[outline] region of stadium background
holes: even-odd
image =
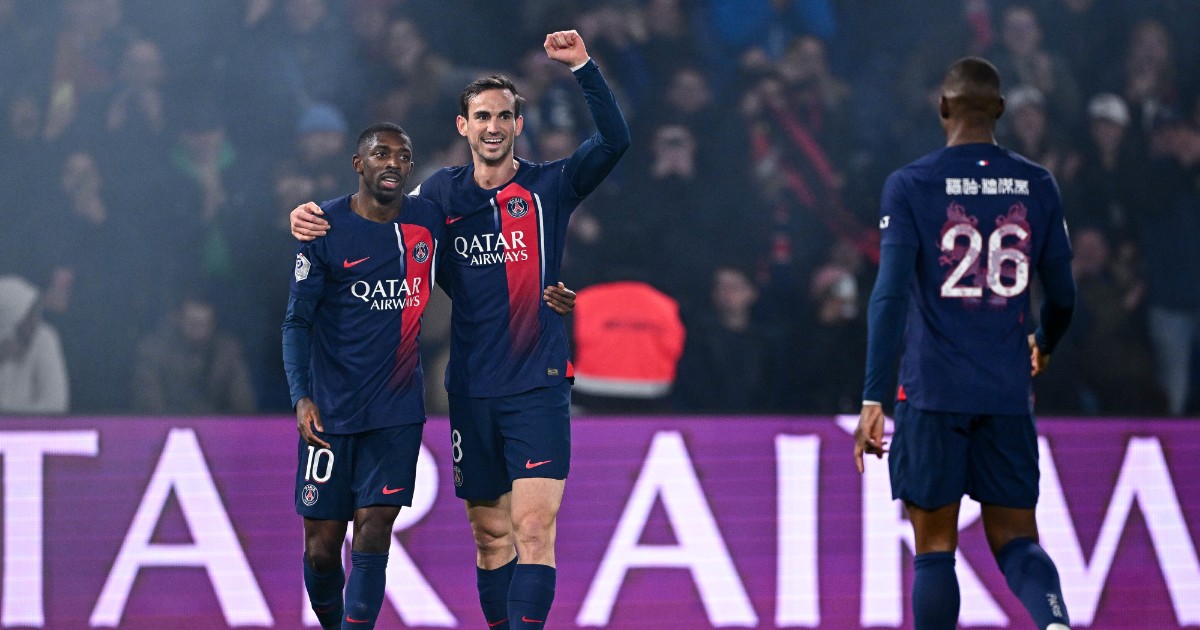
[[[0,1],[0,274],[20,274],[42,290],[43,317],[61,336],[71,387],[69,418],[27,417],[1,410],[0,627],[302,628],[305,605],[299,577],[300,528],[288,496],[294,437],[279,356],[279,330],[295,246],[285,227],[290,207],[352,190],[351,137],[379,118],[401,122],[415,139],[420,174],[470,159],[452,124],[460,88],[481,72],[508,72],[529,101],[518,154],[539,161],[564,156],[590,131],[574,81],[539,48],[546,31],[577,27],[614,88],[634,131],[631,153],[574,217],[563,276],[576,290],[615,280],[645,281],[676,300],[688,335],[673,392],[665,399],[589,401],[593,409],[658,414],[576,418],[576,464],[562,516],[563,570],[553,623],[566,627],[912,627],[905,596],[913,548],[898,505],[887,500],[885,465],[872,461],[861,479],[850,468],[852,422],[861,389],[865,303],[873,280],[878,191],[887,172],[943,143],[931,100],[942,69],[957,56],[981,53],[999,65],[1009,101],[1000,141],[1052,168],[1062,185],[1075,248],[1081,300],[1076,322],[1037,391],[1042,437],[1042,532],[1068,583],[1067,601],[1080,628],[1193,627],[1200,625],[1200,460],[1193,421],[1151,417],[1197,413],[1197,371],[1191,368],[1200,302],[1200,102],[1200,4],[1192,0],[931,0],[917,4],[864,0],[524,1],[256,0],[189,3],[142,0]],[[435,375],[417,506],[401,515],[390,593],[380,627],[477,627],[467,528],[447,480],[447,430]],[[1023,627],[1023,612],[992,565],[971,503],[962,520],[963,627]],[[432,373],[446,350],[445,300],[427,315],[423,343]]]

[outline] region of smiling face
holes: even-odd
[[[513,147],[516,137],[520,135],[523,128],[523,118],[517,114],[516,96],[507,89],[488,89],[475,95],[468,100],[466,117],[460,115],[457,120],[459,135],[466,136],[478,165],[497,166],[512,158]]]
[[[359,145],[359,152],[353,156],[354,170],[360,175],[360,190],[385,204],[400,196],[414,165],[411,141],[407,135],[390,131],[381,131],[366,139]]]

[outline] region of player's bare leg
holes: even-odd
[[[934,510],[926,510],[907,503],[909,517],[914,529],[916,553],[914,560],[914,578],[912,596],[914,627],[920,630],[951,630],[955,628],[960,606],[959,588],[954,568],[955,558],[954,553],[958,543],[958,532],[957,523],[960,504],[956,502]]]
[[[513,573],[517,564],[515,541],[512,530],[511,506],[511,493],[507,493],[494,501],[466,501],[466,509],[477,549],[477,583],[481,607],[489,628],[496,630],[509,630],[508,614],[508,597]]]
[[[511,515],[519,562],[514,571],[509,597],[509,609],[510,627],[514,629],[539,629],[544,627],[554,596],[556,581],[555,554],[556,521],[566,481],[544,478],[523,478],[514,480],[511,503]]]
[[[341,521],[304,518],[305,545],[304,564],[304,579],[311,606],[323,628],[327,630],[340,628],[344,609],[343,592],[345,581],[341,550],[348,523]]]
[[[477,553],[477,567],[488,570],[496,569],[511,562],[517,553],[513,533],[511,510],[511,502],[512,492],[503,495],[495,501],[479,501],[469,500],[465,501],[468,516],[475,542]]]
[[[1058,572],[1053,562],[1038,543],[1038,532],[1034,510],[987,505],[982,505],[982,517],[988,543],[1010,587],[1030,613],[1040,629],[1065,630],[1069,627],[1069,619],[1062,595]]]

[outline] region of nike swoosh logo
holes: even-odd
[[[522,622],[529,623],[544,623],[544,620],[540,620],[530,619],[528,617],[524,616],[522,618]]]
[[[404,488],[389,489],[385,483],[385,485],[382,490],[383,494],[390,495],[404,490]]]
[[[355,261],[349,261],[348,259],[344,259],[344,268],[350,268],[363,262],[369,259],[369,257],[365,257]]]
[[[531,469],[551,462],[553,460],[547,460],[534,463],[530,460],[527,459],[526,466],[525,464],[526,469]]]
[[[508,620],[509,619],[505,618],[504,619],[494,622],[490,622],[488,623],[488,627],[495,627],[508,621]]]
[[[464,218],[464,216],[460,216],[454,217],[448,217],[444,220],[446,225],[450,225]]]
[[[346,621],[350,623],[369,623],[372,621],[370,620],[358,620],[353,618],[347,615],[346,620]]]

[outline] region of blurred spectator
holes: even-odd
[[[760,47],[771,59],[780,59],[791,41],[797,35],[810,34],[826,41],[833,37],[837,29],[832,2],[825,0],[706,0],[706,9],[701,15],[705,35],[712,40],[707,50],[706,61],[724,75],[732,68],[729,61],[738,59],[748,48]]]
[[[1122,85],[1119,90],[1131,109],[1131,117],[1133,124],[1130,129],[1133,140],[1141,153],[1148,142],[1148,136],[1160,113],[1165,109],[1179,110],[1180,102],[1171,36],[1160,21],[1149,19],[1138,23],[1130,30],[1128,50],[1123,64],[1119,66],[1123,72]]]
[[[157,331],[138,342],[131,393],[134,410],[141,413],[166,414],[246,414],[255,412],[256,408],[250,374],[241,345],[236,339],[218,328],[215,310],[211,302],[197,296],[188,296],[168,316]]]
[[[1110,68],[1119,67],[1121,51],[1125,35],[1124,31],[1125,17],[1121,3],[1103,0],[1042,0],[1038,11],[1045,33],[1050,37],[1049,45],[1062,54],[1072,74],[1077,80],[1083,94],[1094,94],[1102,89]]]
[[[1142,305],[1145,288],[1143,283],[1114,269],[1111,250],[1103,232],[1092,227],[1073,231],[1074,272],[1078,288],[1077,311],[1072,346],[1079,349],[1078,375],[1082,382],[1083,407],[1089,414],[1160,415],[1166,410],[1164,399],[1153,379],[1153,370]]]
[[[296,131],[296,141],[299,171],[314,184],[313,196],[307,199],[327,200],[342,195],[344,190],[352,189],[356,181],[354,171],[349,167],[346,159],[348,126],[342,113],[334,106],[324,103],[316,103],[307,107],[301,115]]]
[[[1001,45],[990,57],[1006,85],[1026,84],[1035,88],[1043,95],[1046,112],[1055,127],[1070,130],[1075,123],[1082,108],[1082,99],[1077,81],[1065,60],[1043,48],[1043,33],[1037,15],[1031,7],[1017,4],[1004,10],[1001,28]]]
[[[93,157],[84,151],[66,155],[56,189],[50,196],[56,229],[43,233],[35,249],[43,254],[43,268],[51,271],[44,299],[48,317],[61,334],[73,392],[72,411],[113,413],[126,410],[133,343],[155,315],[171,279],[163,272],[175,254],[167,252],[157,236],[146,232],[127,209],[112,205],[105,181]]]
[[[822,413],[851,413],[861,406],[861,373],[865,368],[865,313],[858,279],[852,267],[832,260],[815,270],[808,288],[808,297],[795,338],[792,355],[800,358],[788,384],[796,395],[791,403],[795,408]],[[852,249],[842,248],[852,253]]]
[[[390,22],[382,58],[378,64],[368,68],[367,73],[376,79],[366,86],[372,97],[374,120],[393,120],[415,133],[414,141],[420,142],[442,137],[440,133],[431,137],[427,129],[445,129],[447,134],[453,131],[452,120],[448,120],[447,113],[458,111],[457,97],[461,88],[474,78],[473,73],[459,70],[448,60],[429,48],[426,37],[416,22],[401,17]]]
[[[62,5],[62,15],[53,58],[53,76],[51,86],[50,101],[45,120],[44,135],[48,140],[58,140],[70,129],[72,137],[88,130],[94,124],[92,120],[79,121],[80,117],[87,118],[100,113],[97,98],[114,83],[121,58],[127,48],[132,35],[123,22],[122,0],[65,0]]]
[[[766,239],[756,240],[757,228],[752,208],[742,208],[733,213],[734,202],[722,196],[729,191],[708,187],[716,171],[702,170],[696,136],[684,125],[669,123],[656,128],[635,169],[641,174],[621,195],[621,204],[600,216],[606,245],[610,250],[608,264],[614,267],[627,267],[652,272],[651,281],[656,287],[679,300],[685,311],[707,303],[710,286],[708,275],[712,253],[718,251],[732,259],[754,261]],[[721,225],[740,226],[735,230],[722,230]]]
[[[1139,159],[1130,143],[1126,141],[1126,132],[1130,122],[1129,111],[1123,100],[1115,94],[1105,93],[1093,97],[1088,104],[1089,134],[1082,155],[1073,195],[1064,199],[1067,219],[1074,226],[1091,226],[1103,231],[1109,244],[1123,251],[1135,238],[1130,223],[1129,210],[1136,200],[1131,198],[1138,186],[1130,178],[1137,172],[1136,163]]]
[[[1071,148],[1069,142],[1048,119],[1044,97],[1040,90],[1030,85],[1019,85],[1005,95],[1007,125],[1000,135],[1001,144],[1025,157],[1042,165],[1054,175],[1061,187],[1066,188],[1072,185],[1079,166],[1079,158]]]
[[[42,320],[38,289],[22,278],[9,275],[0,277],[0,414],[33,413],[65,413],[68,409],[69,391],[66,366],[60,339],[55,329]]]
[[[774,409],[774,397],[779,393],[770,387],[774,380],[772,357],[774,341],[760,324],[752,320],[751,315],[759,292],[746,272],[731,266],[718,266],[711,276],[711,298],[708,306],[687,319],[688,335],[679,364],[679,372],[673,394],[676,408],[682,411],[708,413],[753,413]]]
[[[1200,192],[1195,183],[1200,175],[1200,129],[1168,110],[1161,113],[1150,140],[1150,159],[1137,179],[1142,185],[1138,193],[1139,207],[1133,214],[1146,270],[1149,333],[1153,344],[1158,380],[1168,399],[1168,411],[1172,416],[1187,413],[1189,401],[1195,399],[1192,380],[1192,358],[1200,342],[1200,293],[1195,290],[1200,284]]]

